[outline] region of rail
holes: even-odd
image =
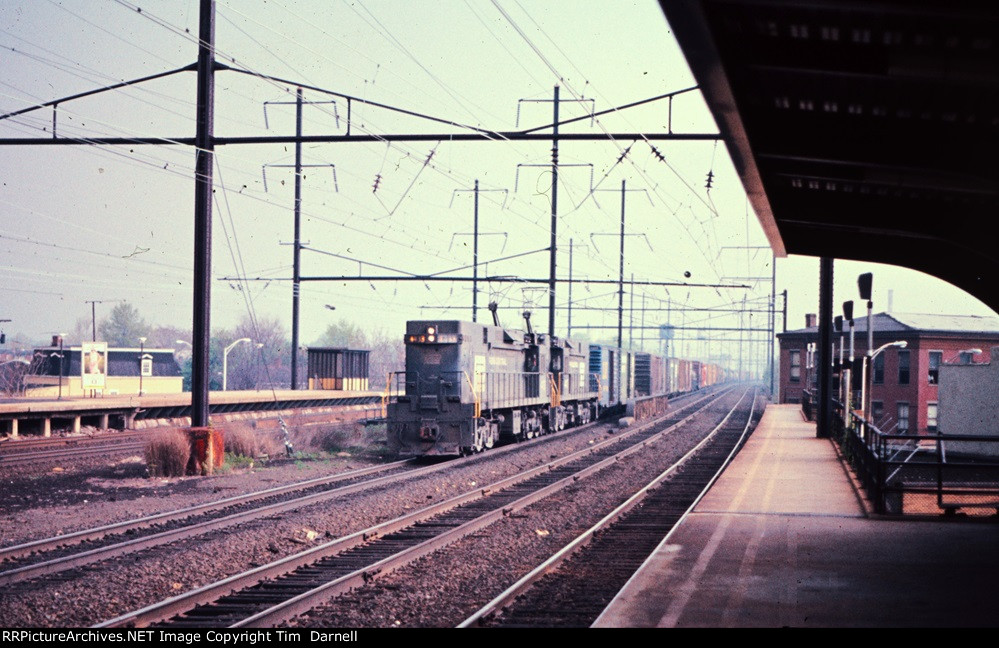
[[[649,483],[639,490],[593,526],[584,532],[461,623],[458,627],[478,627],[512,603],[529,588],[592,543],[602,533],[611,533],[614,524],[642,505],[647,496],[669,479],[673,478],[682,466],[692,464],[691,458],[713,441],[742,403],[748,393],[748,388],[725,417],[694,447]],[[706,481],[698,484],[706,491],[742,445],[749,430],[755,408],[756,394],[754,393],[748,419],[740,434],[714,473],[704,472],[703,468],[693,472],[702,473],[697,477]],[[695,505],[685,501],[679,520]],[[546,614],[540,614],[544,624],[547,628],[549,620]],[[691,492],[691,502],[701,499],[699,495]],[[625,532],[626,540],[631,543],[635,537]],[[657,531],[649,530],[653,537],[662,537]],[[647,522],[639,523],[639,527],[648,526]],[[594,583],[594,588],[607,585]],[[532,608],[532,615],[538,611]]]

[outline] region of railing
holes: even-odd
[[[976,509],[989,509],[999,515],[999,435],[959,435],[937,434],[932,436],[892,433],[884,433],[870,423],[864,428],[859,419],[850,427],[844,427],[838,416],[840,433],[837,437],[846,458],[850,461],[869,496],[877,513],[897,515],[908,514],[953,514],[959,509],[972,512]]]
[[[811,421],[815,420],[814,416],[815,406],[815,393],[811,390],[805,389],[802,393],[802,397],[801,402],[802,410],[806,420]]]

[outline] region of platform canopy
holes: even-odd
[[[999,3],[962,1],[754,0],[661,0],[661,5],[727,143],[732,159],[776,255],[797,254],[887,263],[916,269],[949,281],[999,311],[999,239],[993,229],[999,215]]]

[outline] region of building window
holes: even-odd
[[[871,417],[874,422],[875,426],[880,428],[881,421],[884,415],[883,401],[871,401]]]
[[[905,385],[909,384],[910,378],[910,351],[898,351],[898,385]]]
[[[959,364],[964,365],[968,365],[972,363],[973,357],[973,353],[969,352],[961,352],[959,355]]]
[[[942,361],[942,351],[929,351],[928,374],[928,384],[933,385],[938,384],[939,376],[939,367]]]
[[[873,361],[872,380],[873,384],[884,384],[884,355],[883,353],[876,356]]]
[[[141,363],[141,375],[145,377],[152,376],[152,358],[142,358]]]
[[[938,402],[927,402],[927,429],[930,431],[936,431],[937,427],[938,406]]]
[[[790,374],[789,378],[791,382],[800,382],[801,376],[801,350],[790,350],[789,354],[790,356]]]
[[[909,431],[909,404],[906,402],[899,402],[897,405],[897,415],[898,413],[897,422],[897,433],[902,434],[907,434]]]

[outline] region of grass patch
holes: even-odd
[[[254,468],[256,461],[253,457],[226,452],[224,461],[218,472],[223,474],[232,472],[238,470],[248,470]]]
[[[259,448],[257,438],[255,432],[247,426],[239,424],[234,424],[225,428],[224,433],[224,450],[227,456],[230,455],[252,459],[256,458],[259,453]]]

